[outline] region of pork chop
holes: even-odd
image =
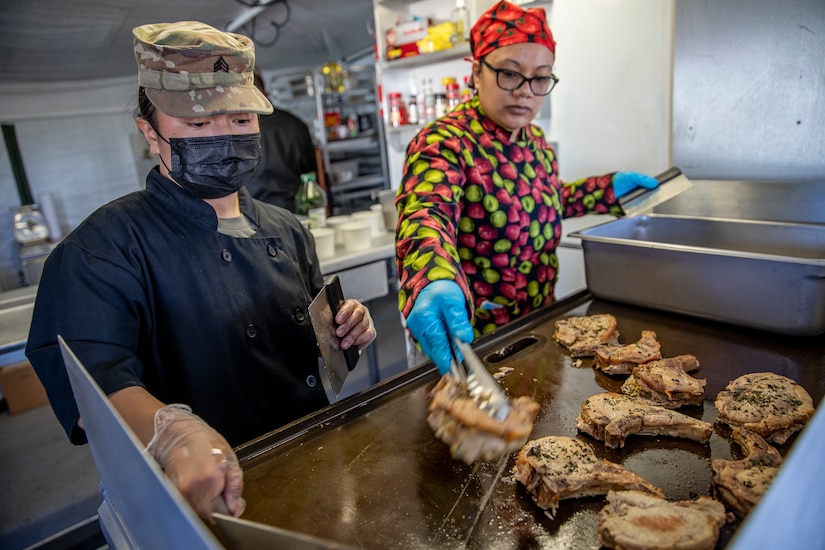
[[[597,348],[609,343],[617,343],[619,334],[617,330],[617,320],[612,314],[595,314],[595,315],[565,318],[556,321],[553,338],[570,351],[572,357],[583,357],[592,356]]]
[[[595,351],[595,358],[594,367],[608,374],[615,375],[628,375],[636,365],[646,363],[650,361],[661,359],[661,346],[654,331],[646,330],[642,332],[639,342],[627,345],[605,345],[598,347]]]
[[[536,504],[547,512],[548,517],[554,517],[560,500],[607,494],[611,490],[626,490],[633,489],[663,496],[664,492],[634,473],[617,464],[598,458],[589,444],[574,438],[565,436],[549,436],[527,442],[518,454],[513,471],[515,479],[524,485]]]
[[[658,406],[648,404],[618,393],[606,392],[589,397],[582,405],[576,424],[579,430],[605,442],[606,447],[619,448],[624,446],[626,438],[630,435],[665,436],[685,438],[707,444],[712,432],[712,425],[683,414]]]
[[[741,376],[729,383],[727,387],[717,395],[715,402],[719,421],[728,425],[732,428],[740,426],[752,430],[770,442],[782,445],[794,433],[801,430],[814,413],[813,401],[807,391],[794,381],[786,377],[769,372],[759,372]]]
[[[700,496],[695,500],[669,501],[640,491],[611,491],[607,496],[607,503],[598,516],[597,538],[606,548],[626,550],[663,550],[667,549],[690,550],[712,550],[716,546],[721,528],[728,520],[724,505],[707,496]]]
[[[741,448],[746,456],[740,460],[711,459],[713,494],[740,519],[746,516],[751,509],[757,504],[772,482],[778,472],[783,459],[779,452],[759,435],[745,428],[733,428],[732,438]]]
[[[671,409],[692,405],[701,405],[704,399],[705,393],[706,380],[694,378],[685,371],[698,369],[698,361],[695,356],[686,354],[670,358],[666,358],[635,366],[630,376],[626,379],[621,388],[622,393],[641,401]]]
[[[534,421],[541,406],[530,397],[524,396],[509,400],[509,415],[502,421],[498,421],[487,412],[481,409],[470,396],[465,383],[459,381],[448,373],[442,377],[430,393],[427,421],[438,439],[450,446],[450,451],[453,458],[471,464],[477,460],[492,460],[518,450],[527,440],[532,430]]]

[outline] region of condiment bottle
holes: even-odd
[[[317,182],[315,172],[308,172],[300,175],[301,183],[295,198],[296,208],[296,213],[300,215],[305,215],[309,217],[310,221],[310,226],[313,228],[326,226],[326,195],[321,187]]]
[[[418,105],[416,95],[412,95],[409,100],[407,112],[407,120],[409,124],[419,124],[420,121]]]
[[[444,116],[448,111],[448,107],[447,98],[445,94],[440,93],[435,95],[435,103],[434,107],[435,119],[438,119]]]
[[[435,97],[432,83],[432,79],[428,79],[422,87],[424,92],[424,122],[428,123],[433,121],[437,118],[435,114]]]
[[[393,92],[389,94],[390,108],[390,123],[392,127],[397,127],[406,124],[407,119],[405,111],[405,107],[402,98],[402,94],[399,92]]]
[[[346,125],[348,130],[348,137],[353,138],[358,136],[359,132],[359,124],[358,117],[354,111],[349,114]]]
[[[465,0],[456,0],[456,6],[451,13],[451,20],[455,28],[455,34],[452,38],[451,42],[455,45],[464,44],[468,41],[468,34],[471,27],[470,22],[469,13],[465,5]]]
[[[445,87],[447,94],[446,93],[447,100],[448,110],[451,110],[455,107],[460,103],[459,92],[459,86],[454,80],[453,82],[447,83]]]

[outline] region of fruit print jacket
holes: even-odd
[[[559,182],[556,153],[547,145],[542,130],[533,124],[522,129],[518,141],[510,142],[510,132],[496,124],[483,113],[475,95],[447,115],[422,129],[408,146],[403,178],[396,199],[399,216],[396,245],[396,254],[400,279],[399,308],[406,319],[421,289],[431,282],[442,279],[456,280],[465,294],[477,336],[486,333],[539,307],[552,303],[558,272],[556,249],[561,237],[561,219],[593,213],[619,215],[623,213],[614,195],[611,174],[565,183]]]

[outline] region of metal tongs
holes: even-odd
[[[454,338],[451,348],[452,359],[451,364],[451,373],[459,380],[465,383],[472,398],[481,410],[486,412],[497,421],[503,422],[509,414],[509,401],[498,383],[487,370],[470,345]],[[459,353],[464,359],[463,367],[458,358]]]

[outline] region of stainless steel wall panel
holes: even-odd
[[[825,4],[822,0],[789,0],[782,2],[770,0],[693,0],[676,2],[674,44],[673,161],[690,178],[793,181],[822,180],[825,175]]]

